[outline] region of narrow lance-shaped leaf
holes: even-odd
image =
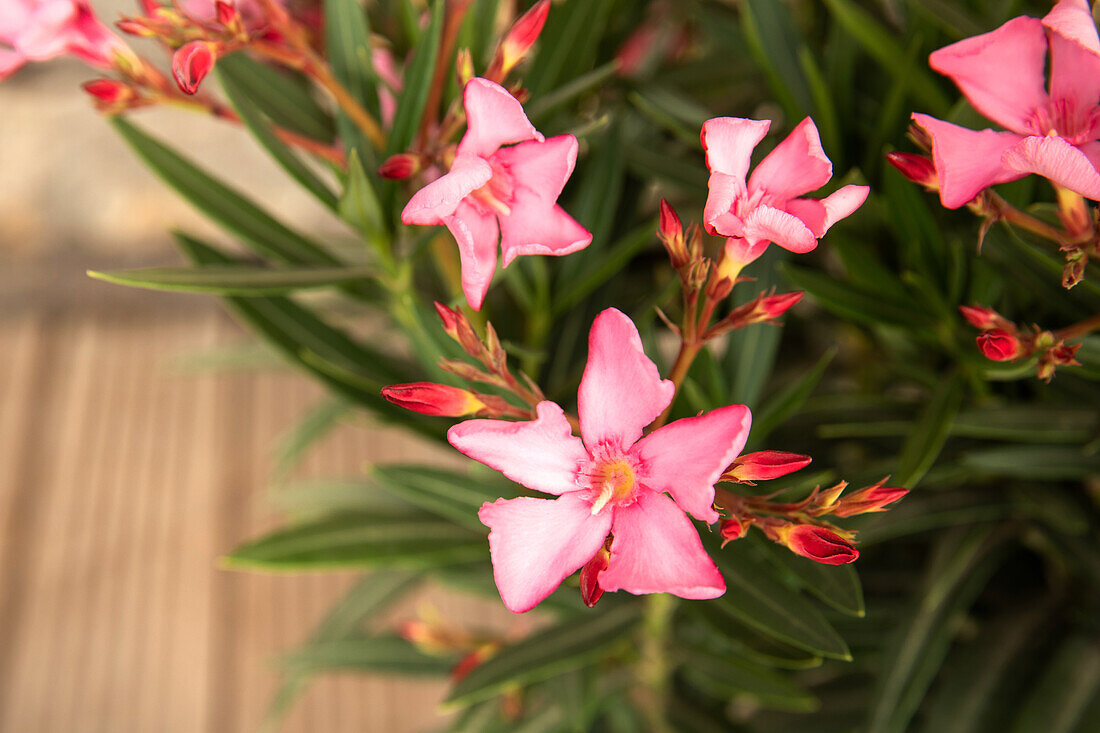
[[[330,287],[374,279],[376,272],[373,267],[359,266],[296,269],[279,269],[238,266],[224,267],[213,266],[200,268],[162,267],[115,271],[87,271],[90,277],[118,284],[155,290],[190,292],[252,297],[282,294],[300,290]]]
[[[328,57],[334,75],[355,100],[376,119],[380,119],[379,103],[374,81],[371,57],[370,34],[366,13],[358,0],[324,0],[325,27]],[[370,143],[352,120],[342,111],[337,112],[337,122],[339,130],[349,154],[355,150],[372,170],[375,165],[374,151]]]
[[[223,78],[229,78],[254,104],[257,108],[277,125],[300,133],[325,143],[333,142],[335,127],[332,118],[315,100],[304,80],[300,83],[275,67],[250,58],[247,54],[238,52],[218,59],[217,69]]]
[[[902,450],[893,480],[897,485],[907,488],[913,488],[934,463],[949,435],[952,423],[961,405],[962,397],[961,379],[957,376],[952,376],[940,384],[916,423]]]
[[[445,0],[435,0],[431,5],[428,27],[421,35],[417,43],[413,59],[406,70],[403,89],[397,103],[387,154],[393,154],[406,150],[413,142],[414,137],[423,117],[439,53],[444,20]]]

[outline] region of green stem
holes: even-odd
[[[668,720],[667,712],[672,666],[668,657],[668,644],[676,602],[676,597],[663,593],[657,593],[646,596],[640,659],[637,670],[642,696],[640,703],[647,722],[647,730],[656,733],[667,733],[672,730]]]

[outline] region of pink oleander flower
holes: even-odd
[[[574,436],[561,407],[550,401],[539,402],[535,421],[470,420],[451,427],[447,438],[456,449],[535,491],[558,496],[554,499],[519,498],[483,504],[478,517],[490,529],[489,542],[496,583],[505,606],[517,614],[533,608],[567,577],[597,557],[610,533],[613,537],[607,567],[598,571],[597,584],[602,591],[624,590],[637,594],[665,592],[692,599],[714,598],[725,592],[725,583],[684,511],[709,524],[719,519],[713,507],[715,482],[745,444],[752,415],[744,405],[726,406],[699,416],[681,419],[642,437],[643,431],[670,404],[675,392],[672,382],[661,379],[656,365],[644,354],[637,328],[622,312],[608,308],[596,318],[589,336],[589,356],[578,394],[581,439]],[[589,587],[585,599],[597,596]]]
[[[43,61],[70,54],[96,67],[107,68],[114,66],[116,55],[126,50],[125,45],[99,20],[86,0],[0,0],[0,81],[6,78],[28,62]]]
[[[1043,20],[1019,16],[991,32],[968,38],[933,52],[929,59],[932,69],[951,78],[977,111],[1008,131],[971,130],[919,113],[912,114],[914,122],[930,136],[942,204],[955,209],[973,200],[984,188],[1035,173],[1092,200],[1100,200],[1100,175],[1095,168],[1100,161],[1100,40],[1086,0],[1062,0]],[[1049,49],[1050,61],[1049,90],[1044,77]]]
[[[516,256],[533,254],[564,255],[583,249],[591,242],[591,234],[555,203],[574,168],[578,146],[575,136],[565,134],[545,140],[529,122],[519,102],[503,86],[479,77],[465,85],[464,100],[468,129],[460,142],[450,171],[415,193],[401,213],[404,224],[446,225],[458,243],[462,269],[462,286],[469,304],[477,311],[481,306],[497,266],[498,239],[502,250],[505,268]]]
[[[709,192],[704,211],[704,223],[708,232],[727,237],[726,257],[739,265],[747,264],[761,255],[771,242],[792,252],[803,253],[815,249],[818,240],[833,224],[854,212],[866,199],[869,189],[865,186],[847,185],[822,200],[801,197],[824,186],[832,177],[832,165],[822,149],[817,130],[811,118],[806,118],[770,153],[764,158],[747,179],[752,151],[768,132],[770,121],[723,117],[704,122],[701,137],[710,174]]]

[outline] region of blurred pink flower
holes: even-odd
[[[498,240],[503,250],[503,266],[507,266],[516,256],[533,254],[564,255],[583,249],[591,242],[591,234],[555,203],[574,168],[578,147],[576,137],[564,134],[547,140],[530,124],[519,103],[503,86],[478,77],[466,85],[463,99],[469,128],[458,146],[451,170],[415,193],[401,213],[404,224],[446,225],[459,245],[462,269],[462,286],[469,304],[479,310],[496,269]]]
[[[237,0],[228,3],[236,8],[246,29],[253,30],[258,29],[267,23],[266,14],[262,3],[258,0]],[[203,22],[209,22],[220,21],[216,0],[176,0],[185,14],[196,20]],[[275,0],[279,6],[285,6],[285,0]]]
[[[820,188],[832,178],[832,165],[822,149],[816,127],[810,118],[806,118],[770,153],[764,158],[747,179],[752,151],[768,132],[770,121],[723,117],[704,122],[701,137],[711,175],[708,184],[709,192],[704,211],[704,223],[708,232],[728,237],[725,256],[743,265],[759,257],[771,242],[792,252],[803,253],[815,249],[818,240],[833,224],[854,212],[866,199],[868,187],[852,185],[845,186],[823,199],[800,198],[805,194]]]
[[[1042,20],[1025,16],[1012,19],[994,31],[968,38],[934,52],[929,59],[932,68],[952,79],[976,110],[1008,131],[972,130],[917,113],[912,118],[932,139],[932,150],[943,206],[954,209],[968,203],[984,188],[1036,173],[1063,187],[1094,200],[1100,200],[1100,175],[1095,167],[1100,161],[1100,40],[1086,0],[1063,0]],[[1048,50],[1050,57],[1049,90],[1045,78]]]
[[[645,355],[637,329],[628,317],[613,308],[599,314],[590,332],[588,362],[581,381],[578,398],[581,438],[575,437],[561,407],[550,401],[539,402],[535,421],[470,420],[451,427],[447,437],[455,448],[532,490],[559,496],[552,500],[523,497],[483,504],[478,516],[490,529],[489,542],[497,587],[506,606],[517,614],[533,608],[567,577],[593,559],[602,548],[609,533],[614,533],[607,567],[598,573],[599,588],[605,591],[625,590],[636,594],[666,592],[692,599],[714,598],[725,592],[725,583],[684,511],[709,524],[719,519],[713,507],[715,482],[745,444],[752,415],[744,405],[726,406],[699,416],[681,419],[642,437],[643,429],[661,414],[675,395],[672,382],[661,379],[656,365]]]
[[[116,53],[125,49],[124,45],[96,16],[86,0],[0,0],[0,80],[6,78],[27,62],[47,60],[71,54],[96,67],[107,68],[113,67]]]

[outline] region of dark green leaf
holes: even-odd
[[[858,289],[847,283],[842,283],[828,276],[812,270],[783,263],[780,268],[790,284],[805,291],[827,309],[844,318],[873,325],[890,325],[912,327],[927,327],[935,322],[928,314],[913,308],[912,303],[888,300],[877,294]]]
[[[806,116],[812,109],[812,96],[798,58],[802,40],[791,20],[788,5],[770,0],[747,0],[742,6],[742,26],[747,49],[764,72],[773,91],[788,117],[793,120],[798,120]]]
[[[376,273],[373,267],[359,266],[295,269],[279,269],[236,266],[226,267],[213,267],[198,268],[160,267],[118,271],[87,271],[90,277],[118,284],[155,290],[194,292],[249,297],[281,294],[305,289],[331,287],[374,278]]]
[[[353,149],[349,155],[346,187],[338,203],[338,210],[340,217],[361,232],[376,249],[388,247],[388,233],[386,227],[386,221],[377,192],[363,166],[357,151]],[[389,257],[388,252],[382,256]]]
[[[770,561],[783,571],[793,576],[803,588],[836,610],[849,615],[860,617],[865,616],[865,608],[862,587],[854,565],[829,566],[798,556],[782,547],[763,541],[757,541],[758,548],[767,556]]]
[[[761,410],[754,417],[751,435],[754,445],[759,445],[769,433],[798,411],[820,381],[825,371],[837,353],[835,347],[827,351],[809,371],[798,380],[771,398]]]
[[[967,453],[962,460],[964,466],[992,475],[1051,480],[1082,478],[1100,473],[1100,455],[1089,454],[1080,448],[1068,446],[1015,446],[1006,448],[994,448]]]
[[[385,673],[399,675],[421,675],[442,676],[448,674],[458,660],[456,656],[429,656],[420,651],[408,641],[396,636],[375,636],[377,637],[345,638],[334,641],[321,641],[310,644],[284,658],[283,663],[290,672],[299,674],[342,669]]]
[[[962,379],[956,375],[945,379],[934,392],[903,446],[892,482],[904,488],[913,488],[931,467],[946,441],[962,400]]]
[[[1081,634],[1072,636],[1063,643],[1015,718],[1011,733],[1070,733],[1074,731],[1094,731],[1100,720],[1094,718],[1086,722],[1084,714],[1100,693],[1100,645],[1094,635]]]
[[[276,124],[326,143],[332,142],[335,134],[335,127],[332,119],[317,102],[304,84],[299,83],[274,67],[251,58],[244,53],[235,53],[217,60],[217,72],[224,78],[228,78],[253,102],[256,107]]]
[[[490,482],[480,481],[469,474],[411,465],[385,465],[372,468],[372,476],[380,488],[432,513],[480,532],[485,528],[478,517],[478,511],[485,502],[492,502],[502,496],[501,482]]]
[[[373,115],[376,120],[380,119],[379,102],[376,90],[370,50],[370,30],[368,26],[366,13],[358,0],[324,0],[325,28],[328,59],[335,77],[361,106]],[[375,165],[374,149],[357,126],[344,112],[337,112],[338,126],[348,152],[357,151],[360,159],[373,169]]]
[[[689,648],[679,654],[682,660],[682,673],[695,687],[728,701],[749,698],[767,707],[797,712],[810,712],[818,707],[817,701],[811,694],[793,683],[783,674],[730,654],[721,654]]]
[[[632,257],[649,244],[655,241],[656,222],[647,222],[618,240],[608,248],[606,254],[593,269],[584,274],[555,294],[553,302],[553,311],[555,315],[561,315],[575,306],[585,297],[622,270]]]
[[[390,135],[387,154],[400,153],[410,146],[423,117],[436,66],[444,21],[445,0],[434,0],[431,5],[429,24],[418,40],[414,56],[407,68],[404,79],[404,86],[398,100]]]

